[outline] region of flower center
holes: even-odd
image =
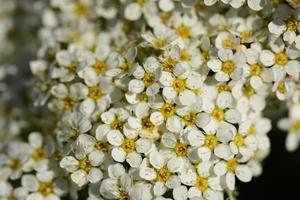
[[[73,11],[76,17],[82,17],[87,16],[88,12],[88,10],[87,6],[86,6],[83,4],[78,2],[78,3],[75,4],[73,8]]]
[[[92,166],[88,158],[86,157],[84,158],[83,159],[79,161],[79,168],[87,172],[89,172],[90,171]]]
[[[127,192],[123,191],[120,191],[119,197],[118,200],[130,200],[130,198]]]
[[[176,155],[180,157],[184,157],[187,156],[188,152],[188,148],[186,144],[181,143],[177,143],[175,146],[174,151]]]
[[[250,67],[250,76],[258,76],[262,73],[262,69],[260,65],[258,64],[251,64]]]
[[[300,133],[300,120],[297,120],[293,122],[291,127],[290,130],[294,132]]]
[[[286,91],[285,83],[286,82],[282,81],[278,84],[277,89],[277,91],[281,93],[285,93]]]
[[[102,95],[103,94],[101,90],[98,86],[92,86],[88,88],[88,96],[95,101],[99,99]]]
[[[167,41],[164,39],[157,39],[155,40],[153,45],[155,49],[159,49],[163,47],[167,44]]]
[[[220,121],[224,120],[225,116],[224,110],[218,107],[215,107],[211,114],[213,118],[214,118],[218,121]]]
[[[139,94],[138,97],[141,102],[147,102],[148,101],[148,97],[146,93],[147,92],[143,92]]]
[[[111,125],[111,129],[118,130],[121,132],[123,131],[123,127],[125,123],[125,122],[122,121],[118,119],[116,119],[111,123],[110,127]]]
[[[242,135],[239,133],[237,133],[234,138],[233,141],[234,144],[238,147],[244,146],[244,139],[243,135]]]
[[[48,196],[48,195],[53,193],[53,183],[51,182],[41,182],[39,183],[38,192],[40,193],[44,196]]]
[[[7,200],[18,200],[15,196],[11,195],[7,197]]]
[[[69,133],[69,137],[72,139],[76,139],[79,135],[80,134],[79,130],[75,129],[72,129]]]
[[[243,91],[244,97],[245,95],[248,99],[249,98],[253,95],[255,91],[250,85],[245,85],[247,86],[244,86]]]
[[[79,62],[77,61],[73,61],[69,64],[68,68],[70,72],[75,73],[76,72],[79,65]]]
[[[157,173],[157,181],[161,182],[165,182],[170,178],[171,174],[171,173],[167,167],[162,167],[164,168],[158,169],[156,173]]]
[[[183,117],[183,119],[186,125],[194,125],[196,121],[196,113],[190,113],[186,115]]]
[[[127,72],[131,69],[132,65],[132,63],[130,63],[126,61],[126,62],[123,63],[119,66],[122,71]]]
[[[161,111],[162,115],[166,118],[173,116],[175,113],[175,107],[173,105],[169,104],[164,104],[161,109]]]
[[[247,42],[251,40],[252,36],[253,36],[251,31],[243,31],[241,34],[242,43],[243,42]]]
[[[210,55],[208,51],[203,51],[201,54],[203,58],[205,63],[207,63],[210,59]]]
[[[142,7],[150,0],[135,0],[137,4],[138,4]]]
[[[214,135],[206,135],[205,137],[204,144],[205,146],[212,150],[218,145],[218,140],[216,136]]]
[[[21,163],[19,159],[17,158],[15,159],[10,160],[9,164],[9,168],[14,171],[18,170],[21,166]]]
[[[34,161],[38,161],[43,160],[46,156],[44,149],[40,148],[38,148],[34,150],[31,156]]]
[[[233,172],[235,169],[237,165],[237,160],[234,158],[227,161],[227,169],[229,172]]]
[[[173,80],[172,86],[174,90],[178,93],[183,92],[185,90],[186,86],[185,80],[177,78]]]
[[[69,110],[73,108],[76,103],[74,99],[73,101],[73,98],[72,98],[68,96],[69,97],[65,97],[62,101],[63,101],[64,108],[67,110]]]
[[[198,178],[197,176],[196,182],[195,184],[196,188],[202,192],[205,192],[203,191],[207,190],[208,186],[208,180],[206,178],[199,176]]]
[[[288,57],[284,52],[280,52],[280,53],[275,54],[275,63],[278,65],[286,65],[288,61]]]
[[[225,92],[226,91],[230,91],[230,90],[229,86],[225,83],[221,83],[223,84],[219,84],[217,87],[218,93]]]
[[[94,69],[98,75],[101,74],[102,74],[107,71],[108,67],[108,66],[104,61],[100,60],[96,60],[94,64],[92,66],[93,70]]]
[[[235,64],[231,61],[224,61],[226,62],[222,63],[221,69],[224,73],[228,74],[232,74],[230,73],[234,72],[235,68]]]
[[[293,16],[292,16],[288,18],[285,23],[286,23],[287,30],[289,31],[293,31],[293,32],[297,31],[299,23],[298,19]]]
[[[135,151],[136,145],[134,140],[132,139],[127,139],[129,138],[125,139],[124,140],[121,146],[123,150],[127,153],[131,153],[131,152]]]
[[[251,124],[249,128],[248,129],[247,133],[250,135],[255,135],[257,132],[256,128],[254,124]]]
[[[180,59],[183,61],[190,61],[191,60],[191,56],[189,51],[186,49],[185,49],[181,51],[181,54]]]
[[[100,141],[97,141],[95,144],[95,148],[103,152],[108,152],[108,144],[104,142]]]
[[[143,129],[148,131],[151,132],[152,132],[155,127],[155,125],[151,122],[149,118],[143,118],[142,121],[142,127]]]
[[[176,28],[177,31],[180,36],[180,37],[185,38],[189,38],[191,35],[190,27],[187,26],[183,24],[182,24]]]
[[[155,80],[155,75],[152,73],[146,73],[142,79],[144,83],[144,84],[146,87],[153,84]]]
[[[163,62],[163,66],[162,66],[164,71],[170,72],[174,72],[173,71],[177,63],[177,61],[173,59],[169,58]]]
[[[232,39],[228,38],[222,41],[224,42],[222,44],[223,48],[233,48],[234,44]]]

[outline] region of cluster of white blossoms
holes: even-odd
[[[262,173],[262,162],[270,151],[270,140],[268,134],[272,127],[271,120],[263,113],[268,103],[277,99],[288,108],[288,118],[279,120],[278,127],[288,132],[286,143],[287,150],[294,151],[300,142],[300,0],[50,0],[40,6],[42,26],[39,33],[41,43],[35,60],[30,62],[30,69],[34,76],[31,81],[36,105],[50,112],[44,117],[55,127],[52,131],[43,123],[39,124],[43,133],[36,132],[0,142],[0,200],[46,200],[75,199],[102,200],[108,199],[127,200],[214,200],[235,199],[236,181],[248,182]],[[1,14],[5,0],[0,0],[0,41],[2,41]]]

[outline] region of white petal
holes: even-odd
[[[22,185],[26,190],[31,191],[37,191],[39,183],[38,182],[38,181],[34,175],[24,175],[21,180]]]
[[[118,163],[114,164],[109,165],[108,169],[108,173],[109,177],[117,179],[123,175],[124,173],[125,175],[125,169],[122,164]]]
[[[247,3],[250,9],[251,8],[253,10],[258,11],[262,9],[263,9],[263,8],[265,5],[265,1],[261,0],[247,0]]]
[[[220,176],[224,175],[227,171],[227,164],[225,162],[221,161],[217,163],[214,167],[214,171],[216,175]]]
[[[120,148],[114,148],[113,150],[112,148],[111,154],[113,159],[118,162],[124,162],[126,158],[126,153]]]
[[[287,136],[285,144],[287,150],[291,152],[296,150],[299,144],[297,136],[295,133],[289,133]]]
[[[155,125],[160,125],[164,122],[164,118],[162,114],[159,112],[153,112],[150,116],[150,121]]]
[[[188,191],[186,187],[184,186],[178,186],[180,187],[176,187],[173,191],[173,196],[174,200],[187,200],[188,196]]]
[[[75,183],[80,187],[81,187],[87,183],[88,181],[86,172],[83,170],[78,170],[71,174],[71,178],[74,183]]]
[[[123,135],[119,132],[121,131],[113,130],[112,131],[111,130],[107,136],[107,139],[109,143],[115,146],[120,146],[122,143],[124,139]]]
[[[183,105],[188,105],[186,106],[194,104],[196,101],[196,94],[193,92],[189,90],[185,90],[179,94],[179,102]]]
[[[249,167],[245,165],[238,165],[235,171],[236,175],[239,180],[243,182],[247,182],[251,181],[252,177],[252,175],[251,171]]]
[[[141,10],[141,6],[140,8],[139,4],[135,3],[131,3],[128,5],[127,6],[125,10],[125,15],[126,19],[134,21],[139,19],[142,13]]]
[[[170,0],[160,0],[159,3],[159,7],[162,11],[167,12],[168,12],[174,9],[174,3]]]
[[[151,140],[142,138],[141,138],[137,140],[136,143],[136,151],[140,153],[148,153],[150,150],[152,146],[152,144]]]
[[[93,166],[89,172],[87,177],[89,181],[89,182],[94,183],[98,182],[99,181],[103,178],[103,174],[101,170],[97,168],[94,168]]]
[[[105,158],[105,154],[102,151],[96,150],[92,152],[88,155],[88,157],[92,166],[98,166],[103,162]]]
[[[229,190],[234,190],[235,188],[235,177],[233,173],[229,172],[227,173],[225,179],[226,177],[226,184]]]
[[[232,153],[230,148],[229,145],[223,144],[219,144],[215,149],[214,151],[215,155],[219,157],[220,158],[227,160],[232,156]]]
[[[144,168],[140,168],[139,173],[140,177],[146,180],[151,181],[155,179],[156,177],[156,173],[154,169],[152,168],[146,167],[142,167]]]
[[[65,169],[70,172],[72,172],[78,169],[79,162],[74,157],[70,156],[67,156],[63,158],[60,162],[60,167]]]
[[[184,125],[182,119],[177,116],[173,116],[169,118],[168,119],[166,123],[166,128],[170,131],[176,133],[180,133],[178,132],[182,131]]]
[[[208,161],[210,159],[211,155],[211,150],[209,148],[205,147],[200,147],[198,150],[198,154],[199,158],[203,160],[204,161]]]
[[[142,161],[142,159],[141,155],[135,152],[131,152],[133,153],[129,153],[127,156],[126,160],[129,165],[134,168],[138,168]]]
[[[275,60],[274,62],[275,57],[274,59],[274,55],[271,51],[267,50],[263,50],[260,55],[260,61],[266,66],[270,66],[274,65]]]

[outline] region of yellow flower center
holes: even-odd
[[[108,65],[106,64],[107,63],[101,60],[96,60],[94,64],[93,63],[92,67],[96,72],[98,75],[101,74],[102,74],[107,71],[108,67]]]
[[[205,146],[212,150],[218,145],[218,140],[216,136],[214,135],[206,135],[205,137],[204,144]]]
[[[144,130],[148,130],[146,131],[152,132],[155,127],[155,125],[151,122],[149,118],[143,118],[141,124],[142,122],[142,127]]]
[[[38,192],[44,196],[48,196],[48,195],[53,193],[53,183],[51,182],[41,182],[39,183]]]
[[[286,91],[285,83],[286,82],[282,81],[278,84],[277,89],[277,91],[281,93],[285,93]]]
[[[76,102],[75,100],[74,100],[70,97],[66,97],[61,101],[63,101],[64,109],[69,110],[71,109],[75,106]]]
[[[286,65],[288,61],[288,56],[283,52],[278,52],[280,53],[276,53],[275,56],[275,63],[278,65]]]
[[[69,137],[72,139],[75,139],[79,136],[80,132],[76,129],[72,129],[69,133]]]
[[[197,177],[195,185],[196,188],[202,192],[203,192],[208,189],[208,182],[207,178],[205,178],[200,176],[198,177]]]
[[[119,197],[118,200],[130,200],[130,197],[128,193],[124,191],[120,191]]]
[[[223,84],[219,84],[217,87],[218,93],[225,92],[226,91],[230,91],[230,90],[229,86],[225,83],[221,83]]]
[[[69,64],[68,68],[70,72],[75,73],[76,72],[79,65],[79,62],[77,61],[73,61]]]
[[[290,17],[285,21],[286,25],[288,31],[291,31],[296,32],[298,28],[299,22],[299,20],[293,16]]]
[[[189,51],[186,49],[185,49],[181,51],[181,54],[180,59],[183,61],[190,61],[191,60],[191,56]]]
[[[136,145],[134,140],[132,139],[127,139],[129,138],[125,139],[124,140],[121,146],[123,150],[127,153],[131,153],[131,152],[135,151]]]
[[[160,17],[161,20],[165,23],[167,23],[171,17],[172,16],[172,12],[161,12]]]
[[[119,67],[122,71],[127,72],[131,69],[132,65],[132,63],[130,63],[126,61],[127,62],[125,62],[121,64],[120,65]]]
[[[183,24],[182,24],[176,28],[177,31],[180,37],[185,38],[189,38],[191,35],[190,27],[187,26]]]
[[[213,118],[217,120],[217,121],[221,121],[224,120],[225,116],[224,110],[218,107],[215,107],[212,112],[211,114]]]
[[[147,102],[148,101],[148,97],[146,93],[147,92],[143,92],[139,94],[138,97],[141,102]]]
[[[290,130],[294,132],[300,133],[300,120],[297,120],[293,122],[291,127]]]
[[[88,88],[88,96],[95,101],[99,99],[103,94],[101,90],[98,86],[92,86]]]
[[[174,151],[177,156],[182,157],[186,157],[188,153],[188,146],[185,144],[181,143],[177,143],[174,148]]]
[[[234,144],[238,147],[244,146],[244,139],[243,135],[242,135],[239,133],[237,133],[234,138],[233,141]]]
[[[234,47],[234,43],[232,39],[228,38],[222,41],[224,42],[222,44],[223,48],[233,48]]]
[[[182,92],[186,89],[186,85],[185,80],[177,78],[173,80],[172,86],[174,90],[178,93]]]
[[[237,165],[237,160],[234,158],[227,161],[227,169],[229,172],[233,172],[235,169]]]
[[[11,160],[10,161],[8,165],[9,167],[12,171],[15,171],[19,169],[20,169],[21,165],[21,163],[19,159],[13,159]]]
[[[174,115],[176,111],[174,105],[168,104],[164,104],[160,110],[160,111],[165,118],[168,118]]]
[[[146,87],[152,85],[154,83],[155,79],[155,75],[152,73],[146,73],[142,79],[144,83],[144,84]]]
[[[38,148],[34,150],[31,156],[34,161],[39,161],[45,159],[46,155],[45,150],[41,148]]]
[[[86,6],[83,4],[79,2],[75,4],[73,8],[73,11],[76,17],[82,17],[87,16],[88,12],[88,10],[87,6]]]
[[[87,172],[89,172],[90,171],[92,166],[88,158],[86,157],[82,158],[84,159],[79,160],[79,168]]]
[[[202,52],[202,56],[203,58],[205,63],[207,63],[210,59],[210,55],[208,51],[204,51]]]
[[[177,61],[173,59],[169,58],[168,59],[164,61],[162,65],[163,69],[163,71],[172,72],[173,72],[174,69],[177,63]]]
[[[252,36],[253,36],[251,31],[243,31],[241,34],[242,43],[243,42],[249,42],[251,40]]]
[[[137,4],[138,4],[142,7],[150,0],[135,0]]]
[[[251,64],[250,67],[250,76],[257,76],[261,75],[262,71],[262,69],[260,65],[256,63],[257,64]]]
[[[250,85],[246,85],[245,87],[244,85],[243,92],[244,96],[247,96],[245,97],[250,98],[255,92],[255,91]]]
[[[156,176],[157,181],[161,182],[165,182],[168,181],[169,177],[170,179],[171,173],[167,167],[163,167],[163,168],[157,170],[156,175],[157,173],[157,178]]]
[[[254,124],[251,124],[248,129],[247,133],[250,135],[255,135],[257,132],[256,128]]]
[[[234,72],[235,68],[235,64],[231,61],[226,61],[222,63],[221,69],[224,73],[228,74],[232,74],[230,73]]]
[[[123,131],[123,129],[125,122],[122,121],[118,119],[115,119],[111,124],[111,126],[110,124],[111,129],[118,130],[121,132]]]
[[[156,39],[153,44],[153,45],[155,49],[159,49],[163,47],[167,44],[167,41],[164,39]]]
[[[100,141],[97,141],[95,144],[95,148],[103,152],[108,152],[108,144],[104,142]]]
[[[190,112],[192,113],[186,114],[188,115],[183,116],[183,119],[186,125],[194,125],[196,121],[196,113]]]

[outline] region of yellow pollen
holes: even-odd
[[[167,41],[164,39],[156,39],[153,44],[153,46],[155,49],[159,49],[163,47],[167,44]]]
[[[98,75],[101,74],[102,74],[107,71],[108,67],[108,65],[106,64],[107,63],[101,60],[96,60],[94,64],[93,63],[92,67],[96,72]]]
[[[282,81],[278,84],[277,88],[277,92],[278,91],[281,93],[285,93],[286,91],[285,83],[286,82]]]
[[[73,11],[76,17],[82,17],[87,16],[88,12],[88,8],[83,4],[79,2],[75,4],[73,8]]]
[[[285,21],[286,25],[288,31],[291,31],[296,32],[298,28],[299,24],[299,20],[293,16],[290,17]]]
[[[205,63],[207,63],[210,59],[210,55],[208,51],[203,51],[201,55],[202,55]]]
[[[177,61],[170,58],[169,58],[163,62],[162,66],[164,71],[170,72],[174,72],[173,71],[177,63]]]
[[[155,79],[155,75],[152,73],[146,73],[142,79],[144,83],[144,84],[146,87],[152,85],[154,83]]]
[[[198,177],[197,177],[195,185],[196,188],[202,192],[206,191],[208,188],[208,180],[205,178],[200,176]]]
[[[122,71],[127,72],[131,69],[132,65],[132,63],[127,62],[123,62],[125,63],[122,63],[119,67]]]
[[[189,51],[185,49],[181,51],[181,54],[180,59],[183,61],[190,61],[191,60],[191,56]]]
[[[297,120],[293,122],[291,126],[290,130],[297,133],[300,133],[300,120]]]
[[[106,153],[107,151],[108,153],[108,144],[104,142],[100,141],[97,141],[95,144],[95,148],[101,151]]]
[[[175,110],[176,111],[174,106],[170,104],[164,104],[160,110],[160,111],[165,118],[167,118],[173,116],[175,114]]]
[[[183,24],[182,24],[176,28],[177,31],[180,36],[180,37],[185,38],[189,38],[191,36],[190,27],[187,26]]]
[[[172,15],[172,12],[161,12],[160,17],[161,20],[165,23],[167,23]]]
[[[196,113],[192,113],[194,112],[188,114],[184,116],[183,115],[183,119],[186,125],[194,125],[196,121]]]
[[[137,4],[138,4],[142,7],[150,0],[135,0]]]
[[[155,125],[151,122],[149,118],[143,118],[141,124],[142,122],[142,127],[144,130],[148,130],[146,131],[152,132],[155,127]]]
[[[218,121],[220,121],[224,120],[225,115],[224,110],[218,107],[215,107],[211,114],[213,118],[214,118]]]
[[[44,196],[48,196],[48,195],[53,193],[53,183],[51,182],[41,182],[39,183],[38,192]]]
[[[127,139],[129,138],[125,139],[124,140],[121,146],[123,150],[127,153],[131,153],[131,152],[135,151],[136,145],[134,140],[132,139]]]
[[[204,144],[205,146],[212,150],[218,145],[218,140],[216,136],[214,135],[206,135],[205,137]]]
[[[262,67],[258,64],[257,63],[255,64],[251,64],[250,67],[250,76],[257,76],[261,75],[262,71]]]
[[[75,139],[79,136],[80,132],[76,129],[72,129],[69,133],[69,137],[72,139]]]
[[[182,157],[186,157],[188,153],[188,148],[186,144],[181,143],[177,143],[174,148],[174,151],[177,156]]]
[[[147,102],[148,101],[148,97],[146,93],[147,92],[143,92],[139,94],[138,97],[141,102]]]
[[[46,158],[46,155],[44,149],[38,148],[34,150],[31,156],[34,161],[38,161],[42,160]]]
[[[19,159],[14,159],[10,160],[10,161],[8,165],[11,170],[14,171],[18,170],[21,166],[21,163]]]
[[[124,191],[120,191],[119,197],[118,200],[130,200],[130,197],[128,193]]]
[[[186,89],[186,85],[185,80],[177,78],[173,80],[172,86],[174,90],[178,93],[182,92]]]
[[[158,169],[156,173],[157,175],[156,179],[158,179],[156,180],[160,182],[164,182],[168,181],[169,177],[170,179],[171,173],[168,169],[167,167],[163,167],[163,168]]]
[[[254,124],[251,124],[248,129],[247,133],[250,135],[255,135],[257,132],[256,128]]]
[[[123,129],[125,122],[122,121],[118,119],[115,119],[110,125],[111,129],[118,130],[121,132],[123,131]]]
[[[103,95],[101,89],[97,86],[92,86],[88,88],[88,96],[95,101],[97,100]]]
[[[70,72],[75,73],[76,72],[79,65],[79,62],[77,61],[73,61],[69,64],[68,68]]]
[[[224,73],[228,74],[232,74],[230,73],[234,72],[235,68],[235,64],[231,61],[226,61],[222,63],[221,69]]]
[[[219,84],[217,87],[218,93],[225,92],[226,91],[230,91],[230,90],[229,86],[225,83],[221,83],[223,84]]]
[[[243,31],[241,34],[242,43],[243,42],[248,42],[252,39],[252,35],[253,36],[251,31]]]
[[[74,100],[70,97],[66,97],[61,101],[63,101],[64,109],[69,110],[73,108],[76,103],[75,100]]]
[[[235,169],[237,165],[237,160],[234,158],[227,161],[227,169],[229,172],[233,172]]]
[[[288,61],[288,56],[283,52],[278,52],[280,53],[276,53],[275,56],[275,63],[278,65],[286,65]]]
[[[228,38],[222,41],[224,42],[222,44],[223,48],[233,48],[234,46],[233,40],[229,38]]]
[[[90,171],[92,166],[88,158],[86,157],[83,158],[83,159],[79,161],[79,168],[87,172],[89,172]]]
[[[234,144],[238,147],[244,146],[244,139],[243,135],[242,135],[239,133],[237,133],[234,138],[233,141]]]
[[[247,96],[245,97],[250,98],[255,92],[255,91],[250,85],[246,85],[245,87],[244,85],[243,92],[244,96]]]

